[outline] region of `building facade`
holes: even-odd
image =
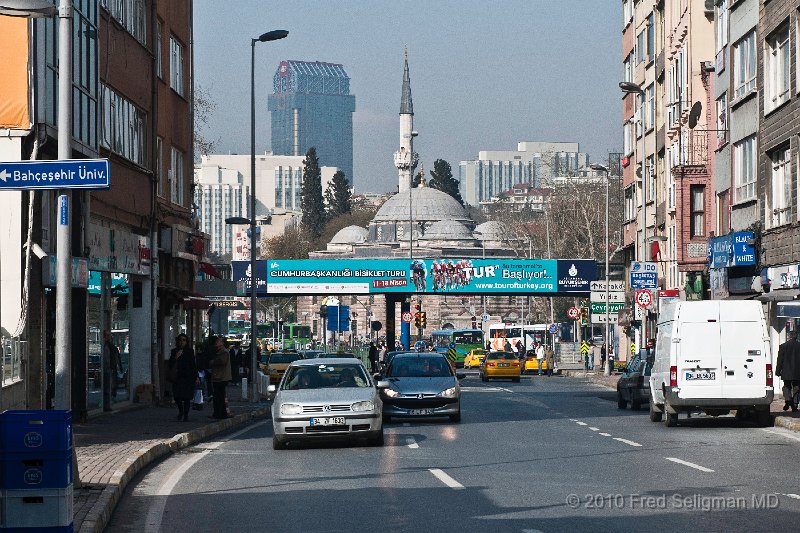
[[[268,95],[268,106],[271,116],[271,131],[272,153],[276,155],[302,156],[312,147],[316,148],[321,166],[337,167],[345,173],[349,181],[353,184],[353,136],[352,115],[355,110],[355,96],[350,93],[350,79],[341,64],[288,60],[281,61],[273,79],[273,94]]]

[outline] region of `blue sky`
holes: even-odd
[[[256,44],[257,153],[269,150],[270,134],[266,100],[278,62],[285,59],[342,63],[351,79],[351,92],[357,98],[354,119],[354,183],[357,192],[393,191],[397,185],[397,172],[391,160],[400,140],[398,120],[404,48],[408,48],[417,137],[414,145],[427,172],[438,157],[449,161],[457,178],[459,160],[476,158],[479,150],[515,149],[518,140],[578,141],[594,162],[621,148],[621,94],[617,86],[621,75],[621,2],[613,0],[345,0],[333,1],[291,0],[237,0],[229,2],[198,0],[194,1],[195,83],[208,90],[217,105],[208,133],[219,139],[218,152],[249,153],[250,39],[272,29],[289,29],[290,35],[282,41]]]

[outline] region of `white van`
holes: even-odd
[[[657,422],[664,418],[667,426],[676,426],[679,412],[703,411],[712,416],[724,415],[735,409],[739,418],[755,414],[760,425],[768,425],[770,418],[769,409],[774,395],[771,351],[766,322],[761,303],[752,301],[715,301],[680,301],[664,305],[659,318],[655,353],[651,377],[650,420]]]

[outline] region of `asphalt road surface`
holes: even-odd
[[[362,444],[319,444],[272,451],[271,421],[264,421],[177,454],[144,471],[129,487],[106,530],[116,532],[371,531],[546,532],[565,531],[792,531],[800,525],[800,435],[777,428],[759,428],[727,418],[694,417],[675,429],[649,421],[647,411],[617,410],[614,392],[572,377],[523,377],[522,383],[500,381],[483,384],[472,371],[462,383],[462,421],[394,421],[386,426],[386,445],[381,449]]]

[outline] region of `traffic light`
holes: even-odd
[[[425,313],[424,311],[420,313],[420,323],[419,327],[424,328],[426,327],[427,320],[426,319],[426,311]]]
[[[583,324],[587,324],[589,319],[588,307],[581,307],[580,315],[581,323]]]
[[[472,329],[477,329],[477,318],[476,316],[472,316],[471,319],[472,325]]]
[[[414,313],[414,321],[415,327],[420,328],[421,326],[421,315],[418,311]]]
[[[419,303],[415,303],[414,306],[415,311],[418,312],[421,310],[421,304]]]

